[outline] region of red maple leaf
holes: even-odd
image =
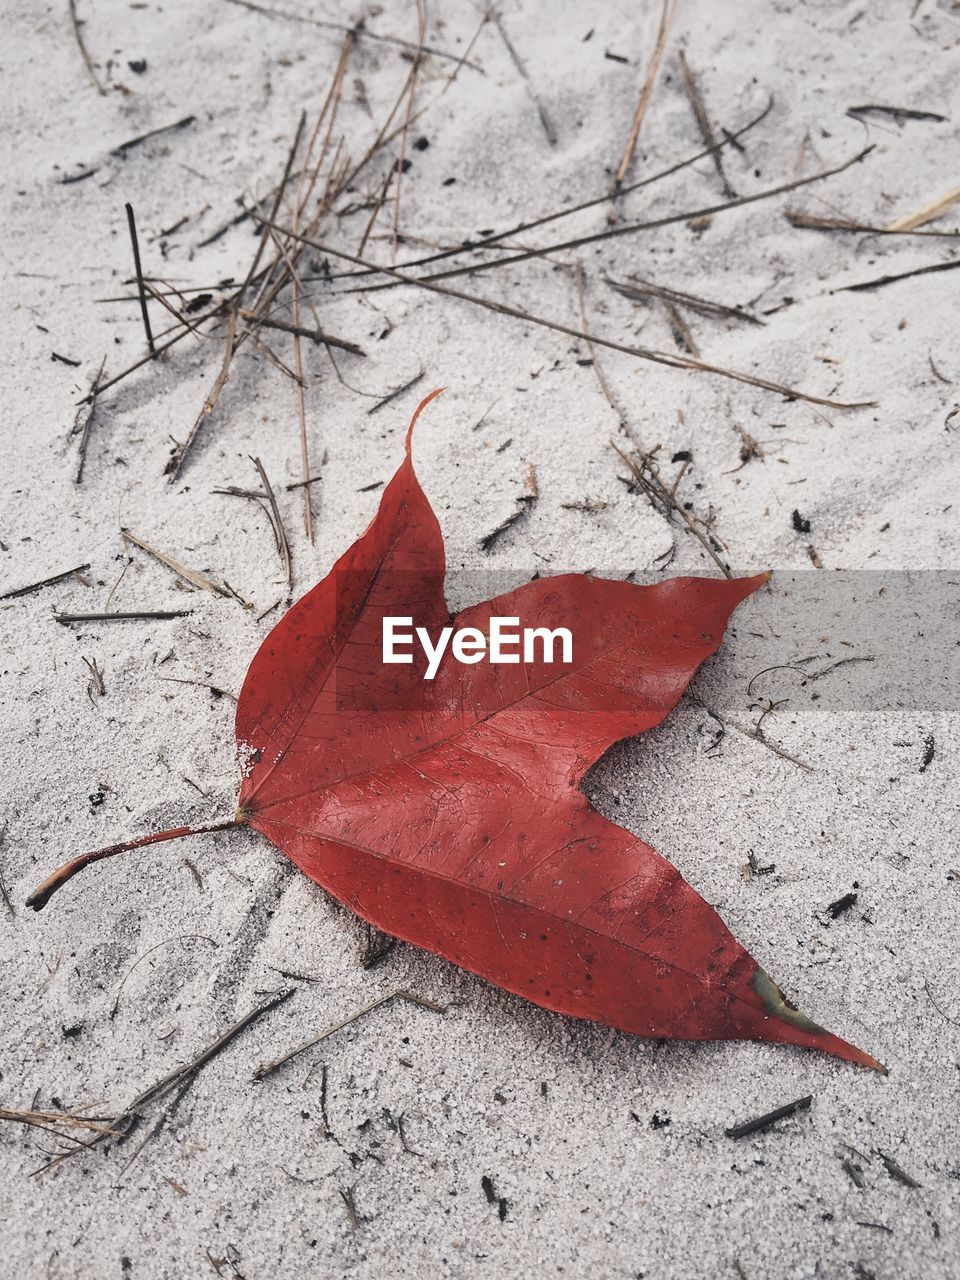
[[[29,899],[38,910],[62,882],[89,861],[178,835],[245,824],[264,834],[312,878],[367,921],[547,1008],[645,1036],[706,1040],[742,1038],[807,1046],[882,1070],[875,1059],[800,1014],[728,930],[718,915],[655,850],[595,811],[578,787],[586,771],[612,743],[657,725],[672,711],[699,665],[718,648],[732,609],[766,581],[767,575],[738,579],[678,578],[647,587],[573,574],[538,580],[450,617],[444,598],[444,545],[437,520],[415,476],[411,454],[413,423],[432,395],[419,406],[408,433],[404,463],[385,490],[375,519],[324,580],[299,601],[270,633],[250,665],[238,703],[236,727],[243,777],[236,817],[210,828],[180,828],[85,855],[57,873]],[[530,662],[462,664],[447,651],[430,680],[422,653],[406,666],[382,662],[383,620],[409,617],[435,641],[444,626],[490,634],[491,617],[518,619],[520,628],[569,628],[573,640],[571,660]]]

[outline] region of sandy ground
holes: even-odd
[[[138,1134],[30,1177],[59,1148],[50,1134],[3,1124],[2,1274],[19,1277],[597,1276],[601,1277],[960,1277],[958,690],[942,673],[958,642],[950,600],[931,633],[925,608],[906,609],[866,687],[844,684],[854,665],[809,687],[784,671],[747,690],[761,666],[874,656],[874,628],[823,602],[798,610],[796,582],[850,570],[871,601],[901,602],[905,569],[950,571],[958,564],[956,275],[932,271],[864,292],[843,287],[955,260],[950,239],[830,234],[791,227],[786,209],[886,226],[954,186],[960,10],[948,0],[737,5],[681,0],[631,173],[651,174],[702,147],[676,58],[685,46],[716,130],[739,128],[775,97],[769,116],[723,157],[729,186],[745,196],[874,149],[861,164],[806,190],[456,282],[580,329],[574,265],[582,261],[592,329],[617,342],[678,351],[665,308],[623,299],[602,278],[633,275],[755,313],[765,327],[683,312],[703,359],[872,408],[844,412],[603,351],[602,369],[636,439],[659,446],[668,483],[692,455],[677,494],[714,523],[735,567],[804,570],[746,609],[693,691],[727,720],[726,731],[691,699],[661,729],[613,750],[588,780],[595,803],[671,858],[806,1012],[890,1064],[887,1078],[809,1053],[753,1044],[652,1043],[549,1015],[406,946],[363,969],[364,930],[255,835],[237,832],[150,851],[88,871],[38,916],[21,905],[30,889],[66,855],[168,825],[229,817],[236,793],[231,701],[203,684],[234,692],[285,591],[271,532],[259,507],[212,491],[256,482],[249,455],[259,455],[278,490],[301,593],[365,526],[396,463],[415,389],[370,417],[375,400],[424,370],[421,388],[448,386],[417,439],[418,467],[448,539],[454,596],[485,596],[498,572],[663,572],[712,570],[698,543],[625,486],[609,441],[619,430],[580,340],[412,289],[335,297],[339,284],[311,285],[324,325],[366,349],[366,359],[305,350],[317,540],[303,532],[293,384],[253,350],[243,355],[178,484],[161,475],[174,440],[183,440],[216,371],[221,343],[201,337],[124,381],[97,406],[82,487],[75,485],[74,407],[102,363],[115,374],[145,351],[136,302],[103,302],[131,292],[125,200],[135,205],[146,273],[189,288],[244,275],[254,242],[249,222],[200,244],[278,180],[300,110],[320,108],[340,48],[341,32],[224,3],[81,1],[82,33],[106,92],[98,93],[82,64],[65,1],[8,5],[3,46],[4,459],[0,591],[88,564],[83,577],[0,602],[2,750],[3,1107],[116,1112],[280,987],[296,991],[196,1074],[189,1089],[152,1105]],[[620,158],[656,36],[658,5],[508,2],[502,20],[557,135],[550,145],[533,100],[492,23],[446,94],[414,128],[401,198],[398,261],[604,193]],[[398,46],[361,38],[351,58],[338,132],[355,157],[368,146],[410,68]],[[653,218],[723,202],[721,179],[709,158],[621,201],[623,219]],[[373,1012],[262,1085],[250,1081],[257,1064],[399,987],[451,1006],[445,1015],[399,1001]],[[140,551],[127,556],[120,525],[191,567],[229,581],[254,609],[191,588]],[[435,7],[428,42],[462,55],[482,12],[460,1]],[[174,621],[58,626],[54,613],[99,611],[191,609]],[[541,247],[607,227],[604,205],[516,238]],[[809,1093],[810,1110],[738,1143],[723,1128]],[[479,540],[515,509],[530,462],[538,469],[540,501],[486,553]],[[370,6],[369,30],[416,39],[412,5]],[[329,239],[354,252],[369,216],[342,200]],[[806,769],[749,737],[758,698],[785,699],[763,728]],[[455,64],[433,55],[424,63],[417,106],[435,97]],[[945,121],[846,114],[871,102],[938,113]],[[287,2],[287,14],[352,22],[363,10]],[[358,180],[355,204],[377,193],[397,146]],[[195,122],[116,155],[120,143],[192,115]],[[920,575],[927,598],[943,602],[958,574]],[[388,209],[365,252],[391,263]],[[826,906],[855,889],[858,901],[834,921]],[[741,469],[742,431],[761,448]],[[888,1173],[882,1151],[921,1186]],[[926,229],[958,226],[950,210]],[[103,671],[99,697],[86,659]]]

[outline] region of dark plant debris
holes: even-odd
[[[786,1104],[755,1119],[725,1129],[725,1135],[736,1140],[767,1129],[782,1119],[789,1117],[800,1111],[809,1109],[813,1099],[811,1094]]]

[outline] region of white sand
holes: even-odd
[[[61,628],[53,611],[102,611],[124,564],[120,524],[192,567],[226,579],[262,612],[284,593],[267,523],[254,505],[210,492],[255,481],[248,455],[258,453],[278,487],[300,478],[292,384],[255,355],[244,354],[178,486],[161,478],[172,437],[182,440],[214,376],[220,344],[199,341],[125,381],[98,408],[83,487],[74,487],[73,411],[104,355],[114,373],[144,350],[137,304],[101,304],[131,272],[123,201],[136,205],[146,270],[186,287],[244,274],[253,246],[249,223],[202,249],[197,244],[277,179],[300,109],[318,110],[339,50],[338,33],[217,4],[81,2],[85,38],[109,92],[99,97],[82,66],[64,2],[8,6],[3,47],[5,225],[3,591],[88,562],[89,576],[8,602],[0,610],[4,739],[0,867],[14,910],[4,916],[2,1105],[87,1106],[106,1116],[193,1055],[294,971],[316,977],[205,1068],[130,1168],[139,1141],[74,1157],[51,1176],[28,1178],[56,1145],[46,1134],[2,1125],[3,1274],[20,1277],[173,1277],[224,1276],[736,1277],[763,1278],[959,1276],[957,707],[927,682],[877,711],[821,711],[785,672],[759,691],[792,699],[764,724],[772,740],[815,767],[808,773],[731,728],[713,752],[714,722],[689,699],[662,729],[612,751],[588,783],[598,805],[670,857],[806,1012],[891,1065],[887,1079],[809,1052],[749,1044],[654,1044],[546,1014],[405,946],[369,972],[357,964],[363,931],[260,838],[241,832],[145,852],[86,872],[37,917],[21,905],[28,891],[66,855],[170,824],[230,816],[237,784],[230,700],[161,676],[237,688],[271,621],[189,587],[137,552],[111,607],[194,610],[180,621]],[[824,184],[718,216],[699,234],[682,224],[580,250],[595,332],[674,351],[665,313],[618,298],[600,276],[632,274],[762,313],[792,299],[760,328],[687,316],[704,359],[877,408],[825,412],[739,384],[604,353],[602,366],[638,437],[694,456],[679,495],[715,517],[734,566],[810,569],[808,541],[829,570],[957,566],[957,274],[926,274],[874,292],[834,293],[838,287],[951,259],[951,241],[825,235],[789,226],[785,208],[885,225],[956,185],[956,123],[848,118],[846,108],[874,101],[955,115],[960,16],[950,2],[738,5],[682,0],[633,169],[647,174],[700,148],[675,56],[684,43],[716,127],[738,128],[776,94],[772,113],[724,163],[741,195],[838,163],[873,142],[868,160]],[[675,541],[671,572],[710,569],[696,542],[625,490],[607,443],[618,427],[578,341],[411,289],[335,300],[317,290],[323,324],[366,347],[368,359],[341,358],[342,385],[322,352],[307,348],[312,456],[330,455],[316,490],[317,544],[304,539],[299,493],[280,494],[301,593],[364,527],[395,464],[416,390],[369,418],[370,400],[425,369],[422,387],[448,386],[417,438],[418,467],[443,524],[454,569],[650,571]],[[401,230],[446,244],[602,193],[621,153],[656,32],[658,5],[521,3],[503,17],[558,132],[553,149],[493,26],[439,106],[413,131],[430,139],[403,180]],[[868,653],[872,636],[827,628],[805,648],[776,585],[694,687],[742,727],[756,721],[746,683],[761,665]],[[571,252],[459,284],[579,327]],[[398,49],[364,40],[352,59],[342,122],[355,155],[373,139],[357,77],[379,122],[407,74]],[[376,1012],[263,1085],[250,1083],[254,1066],[398,986],[459,1005],[443,1016],[400,1003]],[[624,218],[653,217],[723,199],[711,161],[623,201]],[[540,503],[488,556],[477,543],[513,509],[530,461],[538,467]],[[812,1110],[737,1144],[723,1128],[810,1092]],[[480,15],[463,3],[440,6],[429,41],[461,53]],[[537,246],[604,228],[603,207],[520,237]],[[191,113],[197,123],[114,159],[111,147]],[[415,37],[413,6],[388,3],[370,29]],[[355,250],[367,213],[331,228],[331,241]],[[434,95],[452,64],[428,59],[418,103]],[[289,10],[352,21],[359,10],[286,1]],[[890,1178],[876,1152],[887,1152],[923,1186],[913,1190]],[[858,904],[833,923],[824,909],[858,882]],[[740,470],[738,425],[767,452]],[[107,696],[90,701],[85,657],[102,666]],[[924,618],[905,626],[898,662],[908,666]],[[387,214],[367,251],[390,262]],[[507,1204],[503,1222],[480,1186],[484,1175]],[[352,1186],[360,1225],[352,1232],[341,1193]],[[387,172],[381,160],[359,186],[362,200]],[[328,1138],[321,1117],[321,1064],[327,1065]],[[587,498],[608,503],[596,514],[563,509]],[[747,855],[775,871],[745,881]],[[862,1190],[843,1171],[843,1156],[863,1167]],[[813,523],[808,537],[792,529],[794,507]],[[150,1109],[144,1137],[171,1101]]]

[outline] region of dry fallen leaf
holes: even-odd
[[[800,1014],[681,875],[648,845],[598,814],[578,788],[586,771],[613,742],[659,724],[676,704],[699,665],[718,648],[731,611],[766,581],[767,575],[738,579],[678,578],[647,587],[573,574],[538,580],[450,617],[444,598],[444,545],[437,520],[416,478],[411,457],[411,423],[403,464],[384,492],[376,518],[325,579],[297,603],[269,634],[250,666],[237,707],[237,740],[243,775],[236,818],[209,828],[180,828],[82,856],[51,877],[29,900],[37,909],[79,868],[102,857],[184,834],[244,824],[264,834],[318,883],[378,929],[440,955],[543,1007],[645,1036],[706,1040],[743,1038],[805,1046],[881,1070],[878,1061]],[[381,659],[384,617],[411,618],[433,638],[447,625],[489,636],[492,617],[519,619],[520,627],[569,628],[573,660],[497,665],[483,658],[468,666],[445,654],[432,679],[424,679],[427,658],[414,648],[410,665],[385,665]]]

